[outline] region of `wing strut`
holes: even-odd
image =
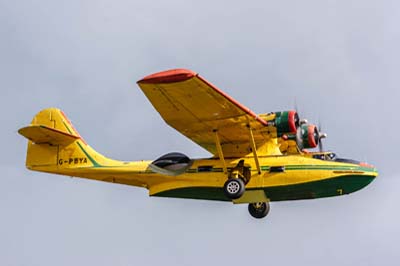
[[[253,153],[253,154],[257,169],[259,175],[261,174],[261,170],[257,153],[256,146],[254,139],[253,133],[251,128],[249,124],[248,126],[249,130],[250,141]]]
[[[216,147],[218,152],[219,157],[223,165],[223,168],[224,174],[228,175],[227,174],[227,168],[223,153],[219,137],[218,132],[217,130],[214,130],[215,136]]]

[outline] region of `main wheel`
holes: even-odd
[[[256,203],[250,203],[248,206],[249,213],[255,218],[260,219],[260,218],[264,218],[269,213],[270,207],[269,203],[267,202],[260,202]]]
[[[224,185],[224,192],[226,196],[230,199],[237,199],[241,197],[245,191],[245,185],[244,181],[240,178],[231,178],[227,180]]]

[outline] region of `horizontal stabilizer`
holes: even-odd
[[[25,127],[18,130],[19,134],[20,134],[33,142],[37,144],[65,145],[69,144],[80,138],[80,137],[52,128],[42,125],[31,125],[26,127]]]

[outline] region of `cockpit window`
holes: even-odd
[[[360,164],[360,162],[356,160],[342,158],[338,158],[336,154],[332,152],[328,152],[330,153],[322,153],[314,154],[312,157],[316,159],[323,160],[339,162],[345,163],[356,164]]]
[[[329,159],[331,160],[335,160],[337,158],[336,154],[332,152],[333,153],[329,153],[325,155],[328,156]]]
[[[312,157],[316,159],[325,160],[334,161],[336,158],[337,157],[335,153],[331,152],[327,153],[322,153],[314,154]]]
[[[355,164],[359,165],[360,163],[359,161],[351,159],[340,158],[336,158],[335,161],[338,162],[346,163]]]
[[[312,156],[315,160],[316,159],[325,160],[325,155],[323,154],[316,154]]]

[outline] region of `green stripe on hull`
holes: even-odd
[[[374,172],[376,172],[376,168],[364,167],[357,165],[286,165],[285,167],[285,171],[302,170],[321,170],[342,171],[346,171],[344,170],[353,171]],[[189,169],[185,172],[189,173],[203,173],[205,172],[200,172],[196,169]],[[209,172],[223,172],[222,168],[214,168]],[[270,166],[261,166],[261,170],[264,171],[268,171],[270,170]],[[255,172],[258,170],[254,169],[251,169],[251,171]],[[228,168],[228,170],[232,169],[233,168]]]
[[[264,187],[263,189],[267,197],[272,201],[296,200],[329,197],[352,193],[363,188],[373,181],[374,176],[360,175],[347,175],[323,180],[293,185],[269,187]],[[224,194],[222,188],[210,187],[191,187],[187,188],[175,189],[154,194],[153,196],[179,198],[200,199],[207,200],[230,201]]]

